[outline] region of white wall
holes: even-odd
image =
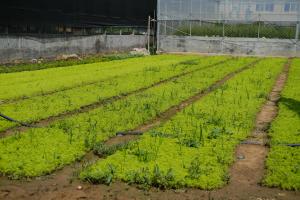
[[[161,36],[160,44],[158,50],[164,52],[187,52],[206,53],[219,54],[242,55],[265,56],[295,56],[300,57],[300,42],[296,42],[295,40],[281,39],[270,39],[242,38],[233,38],[211,37],[187,36]]]
[[[30,59],[35,58],[44,57],[48,58],[55,57],[62,54],[90,54],[102,52],[119,51],[123,51],[130,50],[136,47],[146,47],[146,37],[142,35],[103,35],[72,37],[41,38],[17,36],[11,36],[0,36],[0,61],[3,62],[19,59]]]

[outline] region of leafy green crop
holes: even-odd
[[[222,65],[213,67],[184,76],[172,81],[136,94],[115,102],[108,104],[103,107],[65,119],[59,120],[44,128],[31,129],[21,134],[17,133],[13,136],[8,137],[0,140],[0,172],[11,176],[14,178],[38,176],[49,173],[84,156],[86,152],[92,149],[96,143],[106,140],[117,132],[130,130],[152,119],[162,112],[204,89],[208,87],[217,80],[251,62],[256,58],[238,58]],[[109,167],[105,176],[100,178],[108,184],[115,173],[113,165]],[[144,152],[141,148],[137,153],[146,160],[150,158],[154,155]],[[173,56],[165,56],[163,57],[156,57],[155,59],[169,60]],[[144,58],[146,63],[148,58]]]
[[[184,59],[179,57],[177,64],[173,58],[173,65],[168,62],[148,63],[148,66],[141,67],[142,71],[128,74],[127,73],[116,78],[100,82],[95,84],[78,87],[62,91],[47,95],[39,96],[15,102],[0,105],[0,112],[18,120],[29,123],[52,116],[55,116],[62,113],[79,109],[83,106],[98,102],[110,97],[117,96],[145,87],[150,86],[155,83],[179,74],[193,70],[200,69],[206,66],[225,60],[227,57],[198,57],[191,59],[191,56]],[[15,126],[15,123],[4,120],[0,120],[0,131]],[[189,61],[194,64],[190,66]]]
[[[259,37],[264,38],[262,37],[269,38],[291,39],[295,38],[295,33],[296,31],[295,26],[279,26],[267,24],[266,25],[262,24],[255,23],[253,24],[225,24],[225,37],[243,37],[258,38],[258,28],[259,30]],[[222,37],[223,35],[223,23],[218,23],[216,24],[212,24],[192,25],[191,30],[191,36],[206,36],[213,37],[217,36]],[[181,36],[181,35],[185,36],[190,34],[190,26],[181,26],[172,34]]]
[[[282,94],[279,104],[279,112],[277,117],[272,124],[271,129],[269,134],[271,138],[270,144],[271,148],[266,162],[267,172],[266,176],[263,182],[265,185],[273,187],[279,187],[283,189],[294,190],[300,190],[300,151],[299,147],[288,147],[287,144],[300,144],[300,59],[294,59],[290,71],[288,80]]]
[[[9,100],[35,96],[63,90],[85,85],[96,83],[104,80],[108,80],[123,75],[127,75],[131,73],[135,73],[141,71],[155,63],[165,64],[169,65],[178,63],[178,62],[197,58],[197,56],[186,56],[164,55],[159,56],[143,57],[129,59],[120,61],[118,60],[113,61],[79,65],[67,67],[63,67],[34,71],[29,71],[5,74],[0,74],[0,101],[4,101]]]
[[[154,129],[143,135],[139,141],[134,143],[125,149],[121,150],[89,167],[82,171],[79,177],[83,180],[99,183],[105,183],[102,178],[107,176],[110,166],[113,166],[114,172],[110,174],[110,182],[116,179],[122,180],[131,183],[136,183],[146,187],[152,186],[173,188],[184,187],[195,187],[205,189],[213,189],[221,187],[228,182],[229,178],[228,173],[228,169],[234,160],[233,156],[235,148],[241,140],[245,139],[252,130],[255,117],[261,106],[265,102],[265,98],[270,91],[276,78],[282,69],[285,59],[277,58],[263,60],[253,68],[245,71],[230,80],[222,87],[180,112],[170,120],[159,127]],[[159,176],[156,174],[159,170]]]

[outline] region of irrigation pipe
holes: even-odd
[[[117,131],[116,136],[120,136],[133,135],[142,135],[145,133],[141,131],[131,131],[125,132],[127,131],[121,131],[123,132],[118,132]]]
[[[8,121],[20,124],[20,125],[28,127],[35,127],[35,126],[28,124],[24,122],[19,121],[3,114],[1,113],[0,112],[0,117],[1,117]]]
[[[294,147],[300,147],[300,144],[285,144],[285,146]]]

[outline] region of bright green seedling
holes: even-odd
[[[106,99],[125,94],[142,88],[149,87],[161,81],[177,75],[206,67],[227,59],[224,57],[196,57],[192,59],[189,57],[185,58],[179,57],[177,63],[172,60],[174,64],[170,64],[170,61],[166,62],[150,63],[148,67],[141,67],[142,70],[135,73],[126,74],[122,75],[117,78],[111,79],[94,84],[78,87],[71,89],[62,91],[47,95],[39,96],[7,104],[0,105],[0,112],[4,114],[20,121],[30,123],[39,120],[47,118],[51,116],[56,116],[62,113],[68,112],[80,109],[81,107],[105,100]],[[1,131],[14,126],[18,124],[9,121],[1,120],[0,123],[0,131]]]
[[[29,71],[5,74],[0,74],[0,100],[3,101],[14,99],[19,99],[25,97],[29,97],[46,94],[53,92],[59,91],[85,85],[96,83],[104,80],[108,80],[119,76],[136,72],[141,71],[157,62],[163,64],[163,63],[171,65],[180,62],[180,56],[183,62],[188,59],[195,59],[197,56],[186,56],[163,55],[157,56],[135,58],[120,61],[118,60],[108,62],[104,62],[66,67],[54,68],[35,71]]]
[[[266,162],[267,172],[266,176],[263,182],[266,185],[272,187],[279,187],[283,189],[294,190],[300,190],[300,147],[290,147],[286,145],[300,144],[300,59],[295,59],[292,63],[287,82],[281,96],[279,103],[279,112],[277,117],[271,125],[271,129],[269,134],[271,138],[270,144],[271,148]]]
[[[81,158],[92,149],[95,143],[107,140],[110,137],[114,136],[116,132],[131,130],[143,124],[159,115],[160,113],[198,93],[226,75],[237,70],[255,60],[255,58],[239,58],[218,66],[195,72],[179,78],[175,80],[130,96],[85,113],[80,114],[64,119],[55,122],[44,128],[31,129],[21,134],[5,138],[0,140],[0,172],[8,175],[14,178],[38,176],[52,172],[52,171]],[[161,145],[153,145],[153,149],[150,153],[142,148],[134,152],[142,160],[148,160],[152,163],[152,158],[159,157]]]
[[[253,129],[255,117],[261,106],[266,100],[266,95],[271,91],[272,87],[286,60],[280,58],[264,59],[254,67],[245,71],[228,81],[223,87],[219,88],[199,101],[180,112],[170,120],[159,127],[144,134],[135,145],[119,151],[112,155],[83,170],[79,177],[83,180],[90,181],[94,183],[104,183],[101,177],[105,176],[108,166],[113,165],[114,169],[113,180],[118,179],[126,182],[139,184],[145,187],[166,187],[170,188],[187,187],[193,187],[205,189],[215,189],[223,186],[229,181],[228,169],[234,160],[234,150],[241,140],[245,139]],[[172,179],[163,178],[160,185],[155,180],[157,168],[164,178],[170,171]]]

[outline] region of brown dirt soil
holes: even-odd
[[[41,177],[28,181],[25,180],[21,181],[8,180],[5,176],[0,178],[0,199],[15,200],[21,199],[40,200],[38,199],[47,200],[62,199],[69,200],[78,199],[121,200],[147,200],[152,199],[189,200],[208,199],[206,200],[219,199],[225,200],[233,199],[240,200],[244,199],[257,200],[273,200],[278,199],[287,200],[285,199],[295,200],[300,198],[300,193],[293,191],[283,191],[279,189],[261,187],[258,183],[264,175],[264,160],[267,154],[266,148],[262,145],[253,145],[245,144],[238,147],[236,151],[236,155],[242,158],[235,163],[231,169],[231,180],[229,184],[222,189],[211,191],[206,191],[195,189],[190,189],[168,190],[164,191],[153,188],[148,191],[139,190],[137,187],[128,185],[120,182],[116,182],[110,186],[102,185],[93,185],[79,181],[76,177],[77,173],[86,164],[95,162],[98,158],[91,153],[87,154],[82,161],[73,164],[65,167],[48,176]],[[198,95],[198,98],[194,97],[188,100],[166,112],[156,119],[135,129],[141,131],[146,131],[158,125],[175,114],[180,110],[197,100],[210,91],[206,91]],[[122,137],[115,137],[106,142],[107,146],[139,138],[135,135],[127,135]],[[235,74],[231,74],[222,80],[215,83],[210,89],[211,90],[219,86]],[[258,125],[261,120],[257,120]]]
[[[123,99],[127,97],[147,90],[151,88],[157,87],[168,82],[172,81],[184,76],[191,74],[195,72],[200,71],[216,66],[221,65],[229,61],[234,59],[235,58],[230,58],[223,61],[221,61],[217,63],[211,64],[201,68],[181,73],[163,80],[157,82],[150,85],[121,95],[110,97],[94,103],[87,105],[83,106],[78,109],[60,114],[56,116],[51,116],[51,117],[40,120],[33,123],[32,126],[18,126],[10,128],[4,131],[0,132],[0,138],[5,137],[12,135],[17,131],[21,133],[33,127],[39,128],[40,127],[44,127],[50,124],[55,121],[75,115],[81,113],[87,112],[103,106],[113,102],[116,101]],[[51,92],[53,93],[49,93],[49,94],[53,94],[57,92]],[[63,90],[59,90],[61,91],[56,91],[58,92],[65,91]]]
[[[213,200],[240,200],[244,199],[251,200],[297,200],[300,196],[300,192],[288,191],[284,191],[277,189],[259,187],[254,181],[249,180],[236,182],[232,182],[227,186],[222,189],[213,191],[206,191],[195,189],[190,189],[168,190],[164,191],[153,188],[149,191],[140,190],[135,187],[119,182],[114,183],[110,186],[102,185],[92,185],[87,183],[83,183],[72,177],[74,172],[81,167],[74,165],[65,168],[55,174],[43,178],[28,182],[24,181],[11,181],[4,178],[0,178],[0,199],[15,200],[23,199],[38,200],[52,200],[56,199],[71,200],[87,199],[120,200],[147,200],[151,199],[174,200],[198,200],[202,199]],[[247,164],[241,162],[241,166],[248,168]],[[247,173],[247,169],[240,173]],[[81,185],[82,189],[77,188]],[[249,176],[243,177],[238,178],[246,178]],[[260,178],[258,174],[256,177]]]
[[[277,104],[280,98],[280,94],[283,89],[288,76],[288,74],[291,62],[291,59],[288,59],[287,63],[286,63],[282,72],[277,79],[269,95],[268,99],[262,107],[259,113],[257,114],[255,127],[250,137],[242,144],[237,147],[236,154],[237,160],[232,167],[230,173],[231,177],[230,184],[222,189],[224,192],[236,189],[242,190],[246,193],[254,195],[258,191],[264,191],[266,196],[261,199],[270,198],[270,195],[272,195],[274,199],[278,199],[279,197],[274,196],[274,192],[280,193],[283,199],[294,199],[294,192],[278,192],[280,191],[275,189],[263,188],[260,183],[265,174],[264,162],[268,153],[268,149],[266,146],[268,137],[267,132],[273,119],[277,116],[278,110]],[[300,198],[299,193],[295,197]]]

